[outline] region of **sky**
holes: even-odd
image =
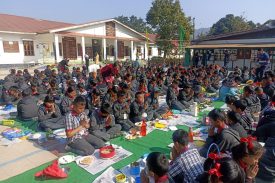
[[[153,0],[0,0],[0,13],[12,14],[17,15],[49,20],[53,20],[71,23],[83,23],[91,21],[111,18],[122,15],[127,16],[134,15],[145,19],[147,13],[151,6]],[[275,19],[275,13],[274,9],[275,5],[275,0],[200,0],[180,0],[183,10],[187,16],[195,17],[195,21],[196,29],[201,28],[206,28],[210,27],[221,18],[227,14],[242,15],[248,20],[252,20],[256,23],[263,23],[270,19]]]

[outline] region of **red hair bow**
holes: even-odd
[[[248,149],[252,150],[254,148],[253,141],[256,141],[257,140],[256,137],[255,137],[250,136],[246,138],[242,138],[241,137],[240,142],[245,143],[249,144],[248,145]]]
[[[208,155],[208,159],[209,158],[215,161],[219,160],[221,158],[220,155],[219,155],[215,153],[211,153]]]
[[[221,167],[220,163],[215,163],[215,167],[209,170],[208,173],[208,174],[217,176],[219,179],[222,175],[220,172],[220,165]]]

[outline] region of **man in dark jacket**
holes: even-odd
[[[207,151],[212,143],[213,143],[217,144],[221,152],[231,151],[232,147],[233,147],[239,144],[240,140],[240,136],[239,135],[236,131],[229,127],[225,125],[226,118],[222,111],[219,109],[213,109],[208,115],[210,120],[211,126],[208,132],[208,137],[204,146],[200,151],[200,155],[204,157],[208,156],[207,155]],[[215,132],[215,128],[216,130],[217,128],[216,133]]]
[[[275,139],[274,137],[272,138],[268,138],[265,144],[265,147],[266,151],[259,162],[259,170],[256,178],[256,182],[259,183],[268,183],[275,182],[275,143]]]
[[[31,90],[30,88],[26,88],[22,93],[23,98],[18,102],[17,109],[17,117],[21,120],[26,121],[31,120],[36,117],[38,117],[38,109],[37,102],[38,102],[37,98],[31,95]]]
[[[65,117],[61,115],[61,113],[59,107],[55,104],[55,100],[54,97],[50,96],[46,96],[44,100],[44,103],[40,105],[38,112],[38,121],[41,128],[46,131],[49,130],[53,130],[60,129],[65,127]]]

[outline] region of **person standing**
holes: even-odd
[[[228,50],[226,48],[224,51],[224,66],[226,69],[229,62],[230,54]]]
[[[85,57],[85,63],[87,71],[88,72],[89,65],[89,61],[90,57],[87,52],[84,57]]]
[[[257,82],[261,81],[263,77],[266,70],[268,69],[270,61],[269,60],[269,55],[265,52],[264,51],[261,47],[260,49],[258,49],[257,59],[259,66],[256,70],[256,82]]]

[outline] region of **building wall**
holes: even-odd
[[[0,64],[14,64],[33,63],[38,63],[38,59],[39,59],[42,57],[37,46],[38,42],[36,39],[35,35],[19,34],[11,34],[1,33],[0,36]],[[17,53],[8,53],[4,52],[3,45],[3,41],[18,41],[19,48],[19,52]],[[26,56],[24,55],[24,51],[23,40],[30,40],[34,42],[34,56]]]
[[[136,38],[137,36],[138,35],[128,29],[118,24],[116,24],[116,37],[131,38]]]
[[[92,25],[84,28],[74,29],[75,30],[70,30],[70,32],[73,32],[83,34],[88,34],[95,35],[104,36],[106,35],[105,24],[106,23],[101,23],[103,24]]]

